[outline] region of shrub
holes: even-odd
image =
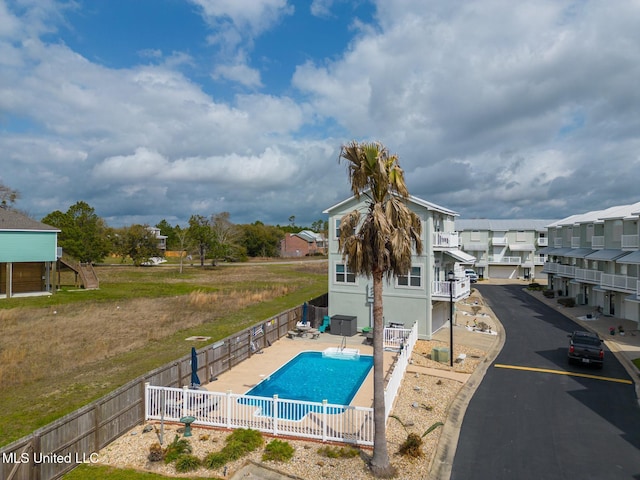
[[[533,282],[528,285],[528,289],[531,290],[537,291],[542,290],[543,286],[536,282]]]
[[[183,454],[177,457],[175,467],[176,471],[180,473],[184,473],[196,470],[201,466],[201,462],[199,458],[193,455],[189,454]]]
[[[271,441],[265,448],[265,451],[262,457],[263,460],[280,461],[280,462],[289,461],[293,457],[295,450],[289,443],[285,441],[281,441],[276,439]]]
[[[564,297],[557,299],[558,303],[566,307],[574,307],[575,305],[575,299],[571,297]]]
[[[205,467],[211,469],[215,469],[220,468],[226,464],[229,460],[226,454],[222,450],[217,452],[212,452],[207,455],[204,460],[203,463]]]
[[[325,446],[318,449],[318,454],[330,458],[352,458],[360,455],[360,450],[356,448],[350,447],[335,447]]]
[[[176,460],[180,455],[192,453],[192,449],[190,443],[184,438],[180,439],[177,434],[172,442],[172,443],[167,446],[164,452],[164,459],[167,464],[172,462]]]
[[[148,460],[152,462],[155,462],[163,460],[164,456],[164,452],[161,446],[158,442],[154,442],[149,448]]]
[[[543,295],[547,298],[554,298],[555,294],[555,293],[553,290],[549,289],[543,291]]]
[[[236,429],[226,439],[227,445],[235,443],[244,445],[247,452],[253,451],[261,447],[264,440],[261,432],[251,429]]]
[[[414,433],[410,433],[405,441],[400,445],[399,449],[399,453],[404,456],[408,456],[416,458],[420,457],[424,454],[421,449],[422,443],[422,438],[418,434]]]
[[[204,460],[204,465],[208,468],[213,469],[221,467],[230,461],[236,460],[248,453],[253,451],[262,446],[263,442],[263,437],[260,431],[249,429],[237,429],[228,436],[225,440],[226,444],[219,452],[213,452],[206,456]]]

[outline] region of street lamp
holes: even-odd
[[[448,271],[448,277],[450,296],[450,356],[450,366],[453,367],[453,307],[453,287],[455,279],[455,275],[453,271]]]

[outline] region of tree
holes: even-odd
[[[189,242],[188,229],[183,229],[177,224],[174,231],[176,236],[178,249],[180,253],[180,263],[179,272],[183,274],[183,265],[184,257],[183,253],[189,248]]]
[[[280,241],[285,235],[279,227],[265,225],[261,222],[257,221],[252,224],[241,226],[242,232],[241,243],[246,249],[247,254],[252,257],[279,257]]]
[[[200,215],[192,215],[189,220],[188,235],[189,241],[198,247],[200,259],[200,266],[204,268],[204,261],[207,253],[212,243],[212,234],[210,222],[207,218]]]
[[[0,182],[0,207],[5,208],[10,207],[14,202],[20,198],[20,193],[16,190],[12,189]]]
[[[365,195],[367,208],[365,215],[355,210],[342,217],[340,227],[339,250],[351,271],[373,279],[374,363],[374,450],[370,465],[373,476],[389,478],[395,474],[395,469],[390,463],[387,446],[384,391],[383,338],[384,325],[382,295],[384,277],[388,281],[401,275],[406,275],[411,266],[413,247],[418,255],[422,254],[421,225],[419,217],[407,207],[404,200],[409,196],[397,156],[389,154],[387,149],[379,143],[354,143],[341,146],[339,161],[345,160],[352,192],[357,199]]]
[[[70,207],[66,213],[57,210],[44,217],[41,221],[45,224],[59,228],[61,231],[58,237],[58,245],[63,248],[63,251],[82,262],[89,262],[94,263],[102,261],[110,252],[110,247],[107,235],[109,229],[104,220],[97,215],[94,209],[85,202],[80,201]]]
[[[172,227],[166,219],[162,219],[160,222],[155,225],[155,227],[160,229],[162,235],[164,235],[167,237],[166,242],[166,246],[167,250],[172,250],[176,249],[179,243],[179,239],[177,238],[177,234],[176,230],[180,228],[177,224],[176,227]]]
[[[148,261],[153,257],[160,256],[160,251],[158,247],[158,241],[155,235],[149,229],[147,225],[130,225],[132,226],[122,228],[115,231],[116,232],[114,243],[115,251],[121,256],[123,260],[127,257],[132,259],[134,265],[139,266]]]
[[[238,242],[240,238],[240,232],[237,226],[230,221],[230,216],[229,212],[222,212],[217,214],[212,215],[211,222],[211,227],[213,238],[213,242],[211,252],[214,266],[218,259],[236,258],[238,256],[240,249]]]

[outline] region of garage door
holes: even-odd
[[[489,273],[489,278],[500,279],[514,279],[518,277],[518,266],[490,266]]]

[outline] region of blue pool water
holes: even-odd
[[[276,393],[280,399],[288,399],[319,402],[326,400],[331,404],[348,405],[354,397],[373,365],[373,357],[368,355],[345,359],[323,356],[322,352],[302,352],[246,393],[247,395],[272,398]],[[278,412],[279,418],[300,419],[311,409],[307,407],[306,411],[295,412]],[[269,403],[262,403],[262,415],[271,415]]]

